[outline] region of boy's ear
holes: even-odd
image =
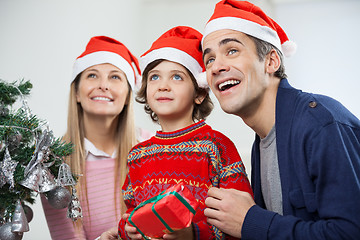
[[[204,93],[201,93],[195,97],[195,103],[199,105],[202,103],[205,98],[207,93],[206,92],[202,92]]]
[[[266,67],[266,72],[270,73],[271,74],[275,73],[279,68],[281,64],[281,60],[279,55],[278,54],[275,49],[272,49],[268,54],[266,58],[266,64],[265,69]]]

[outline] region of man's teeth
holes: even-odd
[[[95,97],[91,99],[95,100],[108,101],[109,101],[110,103],[111,99],[104,97]]]
[[[220,84],[219,83],[219,88],[221,91],[231,87],[240,83],[240,81],[238,80],[229,80],[224,82]]]

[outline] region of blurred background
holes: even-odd
[[[115,38],[126,45],[138,57],[147,50],[153,41],[169,28],[179,25],[188,25],[202,32],[205,24],[211,15],[217,1],[211,0],[101,0],[64,0],[60,1],[50,0],[0,0],[0,79],[11,82],[22,78],[32,81],[33,87],[28,103],[34,114],[47,121],[57,137],[62,136],[66,128],[68,94],[74,60],[83,52],[87,43],[92,36],[103,35]],[[360,48],[358,44],[360,37],[360,0],[257,0],[252,2],[260,6],[283,27],[289,38],[297,43],[298,49],[294,56],[285,60],[286,71],[292,85],[305,91],[328,95],[340,101],[359,118],[360,114],[360,80],[357,69],[360,68]],[[240,118],[223,113],[214,96],[211,95],[216,107],[207,121],[213,128],[224,133],[235,143],[250,176],[250,152],[254,136],[253,131],[246,126]],[[39,197],[33,206],[34,217],[30,224],[30,231],[24,234],[24,240],[43,240],[51,239],[41,205]],[[160,129],[143,110],[143,106],[135,103],[136,125],[152,132]]]

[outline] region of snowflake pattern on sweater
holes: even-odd
[[[123,187],[124,200],[128,208],[127,212],[131,212],[138,204],[158,194],[162,191],[180,182],[184,182],[194,196],[199,202],[199,206],[193,220],[193,226],[195,239],[230,239],[230,237],[225,235],[215,227],[208,224],[204,215],[205,203],[208,189],[212,186],[226,188],[232,188],[252,193],[251,187],[246,174],[244,166],[235,146],[231,140],[221,133],[214,130],[202,120],[187,127],[173,132],[164,132],[158,131],[155,136],[148,140],[138,144],[131,150],[128,156],[128,162],[129,172]],[[124,229],[126,221],[122,219],[119,224],[119,235],[121,239],[128,239]]]

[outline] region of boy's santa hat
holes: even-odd
[[[258,7],[246,1],[228,0],[222,0],[216,4],[213,14],[207,23],[205,29],[203,39],[212,32],[219,30],[227,29],[236,30],[270,43],[277,48],[288,58],[296,52],[296,46],[294,42],[290,41],[282,28],[273,20],[269,17]]]
[[[208,88],[206,77],[205,69],[202,57],[201,44],[202,34],[196,30],[190,27],[184,26],[178,26],[169,30],[162,35],[152,44],[151,48],[142,55],[141,56],[139,61],[141,71],[144,71],[148,64],[154,61],[159,59],[163,59],[181,64],[185,67],[190,71],[197,81],[199,87],[204,88]]]
[[[136,85],[137,74],[141,74],[138,61],[136,57],[129,51],[125,45],[118,41],[112,38],[104,36],[95,36],[97,37],[92,37],[87,45],[85,50],[76,60],[73,67],[73,71],[72,80],[74,80],[79,73],[92,66],[99,64],[108,63],[113,65],[118,68],[124,72],[130,85],[133,90]]]

